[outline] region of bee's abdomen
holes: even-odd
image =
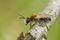
[[[39,21],[45,21],[43,22],[51,21],[51,18],[40,18]]]

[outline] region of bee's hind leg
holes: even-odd
[[[44,27],[45,25],[48,31],[49,29],[46,23],[43,23]]]
[[[45,25],[48,31],[49,29],[45,22],[39,22],[39,26],[42,26],[43,28]]]

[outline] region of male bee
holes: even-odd
[[[27,19],[25,21],[27,26],[28,23],[30,23],[30,28],[33,24],[32,24],[34,21],[34,24],[37,23],[38,21],[39,25],[40,23],[43,28],[43,25],[48,26],[45,24],[49,21],[51,21],[51,19],[48,15],[44,14],[33,14],[30,16],[25,18],[24,16],[23,16],[19,18]]]

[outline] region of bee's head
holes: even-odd
[[[28,16],[26,19],[26,25],[30,22],[30,18]]]

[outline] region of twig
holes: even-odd
[[[47,37],[48,31],[46,27],[46,26],[42,27],[40,26],[38,22],[30,29],[22,40],[47,40]],[[53,24],[60,13],[60,0],[50,0],[47,6],[46,7],[41,13],[45,14],[51,17],[51,22],[49,22],[46,24],[48,28],[49,30],[51,28],[52,24]]]

